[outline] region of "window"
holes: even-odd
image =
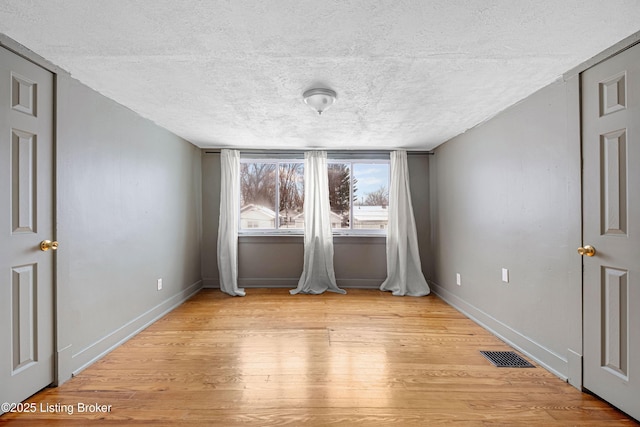
[[[304,163],[298,159],[280,159],[242,158],[240,168],[240,231],[255,232],[266,232],[299,233],[304,229]],[[331,225],[335,233],[345,234],[354,233],[385,233],[388,221],[389,187],[389,161],[385,159],[351,160],[339,160],[329,158],[328,163],[328,173]]]
[[[272,160],[260,160],[242,159],[240,167],[240,230],[246,229],[259,230],[304,229],[303,201],[304,197],[304,164],[300,162],[291,162]]]
[[[389,161],[356,160],[352,161],[331,161],[328,166],[329,180],[329,192],[332,228],[340,232],[351,230],[365,230],[369,232],[386,230],[388,222],[389,187]]]

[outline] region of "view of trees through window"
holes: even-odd
[[[280,228],[304,228],[304,223],[303,207],[304,203],[304,163],[281,163],[279,166],[279,220]]]
[[[350,228],[350,211],[357,183],[356,180],[353,180],[353,193],[351,188],[352,184],[350,164],[341,164],[329,163],[328,168],[329,196],[330,206],[332,228]]]
[[[300,162],[243,160],[241,164],[240,177],[240,226],[240,230],[257,229],[304,229],[304,164]],[[330,161],[328,165],[328,174],[330,209],[330,217],[332,228],[341,230],[358,229],[378,230],[387,228],[389,196],[389,162],[366,163],[366,161],[334,162]]]
[[[388,221],[389,187],[389,163],[384,163],[353,162],[330,163],[328,167],[329,173],[329,194],[332,217],[332,228],[337,229],[386,229]]]

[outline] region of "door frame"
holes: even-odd
[[[54,241],[58,239],[57,226],[57,200],[56,196],[57,190],[56,170],[57,158],[57,115],[56,113],[58,105],[57,88],[57,76],[62,73],[68,75],[68,73],[46,60],[7,36],[0,34],[0,46],[18,56],[52,73],[53,80],[52,91],[52,114],[53,112],[51,135],[52,150],[51,197],[52,228],[51,237]],[[52,271],[53,317],[54,330],[53,340],[54,377],[51,385],[58,386],[71,377],[71,372],[66,376],[62,375],[59,345],[59,337],[63,325],[59,322],[60,316],[60,290],[58,278],[58,254],[52,254]]]
[[[583,79],[583,73],[595,66],[602,64],[606,61],[610,60],[630,49],[640,47],[640,31],[612,47],[596,57],[585,68],[579,72],[580,92],[580,146],[581,166],[580,170],[581,176],[581,242],[580,246],[582,247],[586,244],[593,244],[598,245],[597,241],[593,242],[585,240],[585,179],[586,175],[584,167],[584,157],[585,143],[583,133],[584,118],[582,114],[582,108],[583,102],[582,93],[584,77]],[[586,339],[586,334],[584,331],[586,314],[586,308],[585,297],[586,293],[585,282],[585,262],[587,261],[583,255],[581,258],[582,264],[582,303],[583,307],[582,316],[582,323],[583,327],[582,336],[583,344],[582,350],[583,357],[586,353],[585,343]],[[582,370],[581,390],[591,393],[584,385],[584,379],[587,372],[583,361]],[[617,407],[622,404],[627,406],[628,402],[624,402],[617,403],[609,400],[610,404]],[[604,399],[606,397],[599,396]]]
[[[579,195],[580,201],[576,221],[579,221],[580,233],[575,242],[575,248],[568,248],[568,250],[575,250],[583,244],[583,179],[582,156],[583,145],[582,136],[582,105],[581,85],[582,73],[588,69],[640,43],[640,30],[573,68],[563,74],[562,79],[566,83],[567,119],[567,139],[579,161]],[[583,259],[576,253],[576,267],[570,265],[570,268],[580,268],[579,283],[572,283],[568,285],[572,287],[571,293],[575,298],[575,302],[571,303],[579,306],[578,310],[571,309],[571,314],[570,336],[567,350],[568,382],[577,389],[583,391],[583,365],[584,343],[583,331],[584,321],[584,311],[583,300],[584,288]]]

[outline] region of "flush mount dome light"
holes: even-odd
[[[336,98],[336,92],[332,90],[323,88],[315,88],[307,90],[303,94],[304,102],[320,115],[331,106],[335,102]]]

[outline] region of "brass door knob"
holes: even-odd
[[[577,251],[582,256],[586,256],[584,255],[591,257],[595,255],[596,251],[594,247],[590,245],[586,245],[583,247],[579,247]]]
[[[58,245],[59,245],[57,241],[43,240],[40,244],[40,249],[43,251],[47,251],[50,249],[54,251],[58,249]]]

